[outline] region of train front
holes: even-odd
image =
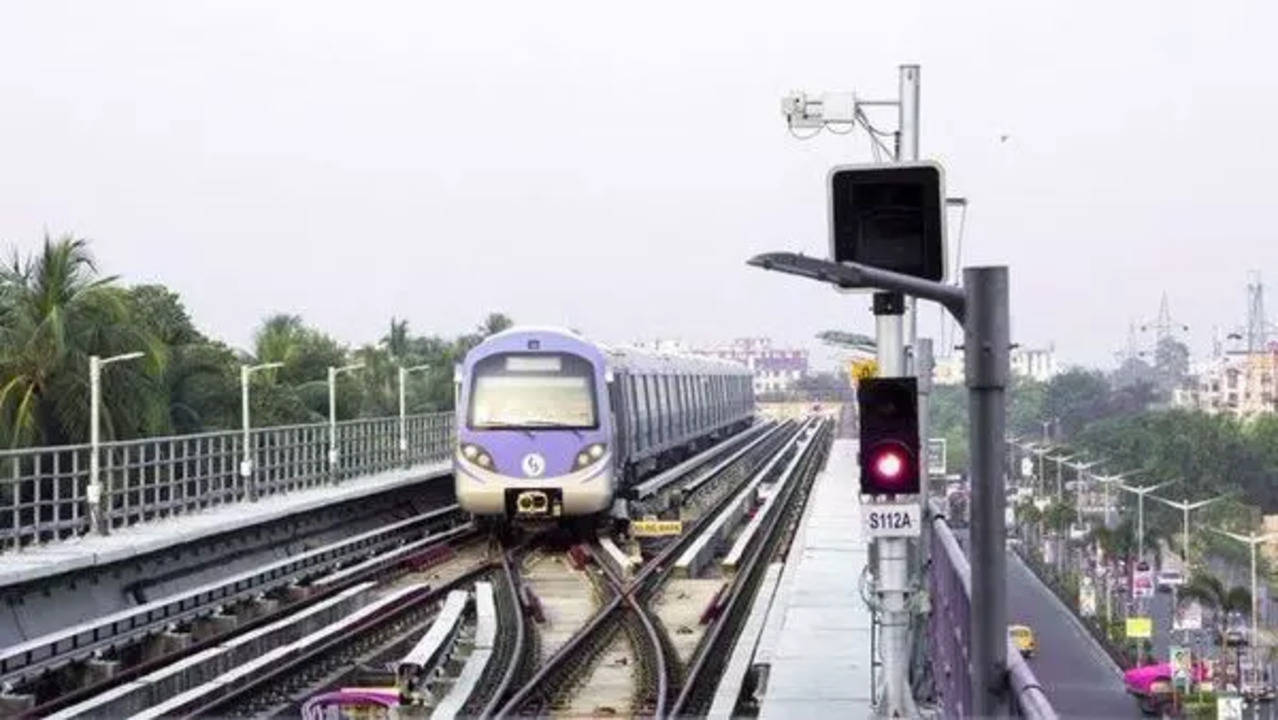
[[[552,330],[512,329],[490,337],[469,352],[462,366],[457,411],[458,448],[454,457],[456,496],[462,508],[476,515],[533,520],[591,515],[608,509],[613,498],[612,439],[604,356],[595,345],[571,333]]]

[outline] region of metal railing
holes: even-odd
[[[329,465],[329,425],[324,423],[270,427],[251,430],[249,437],[250,474],[241,473],[245,454],[241,430],[101,443],[100,452],[102,494],[98,501],[103,518],[102,531],[240,501],[302,489],[424,463],[446,461],[454,441],[453,413],[442,412],[407,416],[404,433],[406,449],[401,450],[399,416],[343,421],[336,425],[337,462]],[[90,444],[0,451],[0,550],[13,549],[93,532],[89,494]]]
[[[967,557],[949,526],[939,505],[932,503],[931,562],[929,576],[929,592],[932,605],[928,631],[933,658],[932,673],[936,692],[945,718],[969,717],[973,706],[969,657],[970,644],[971,570]],[[1007,656],[1010,706],[1014,714],[1021,717],[1054,720],[1057,716],[1033,672],[1009,640]]]

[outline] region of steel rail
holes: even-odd
[[[790,506],[789,500],[794,497],[800,485],[807,489],[820,468],[816,461],[820,454],[822,444],[829,441],[830,422],[819,420],[814,433],[798,441],[803,444],[776,482],[784,496],[770,506],[776,510],[769,513],[761,526],[763,533],[748,551],[734,579],[723,608],[707,634],[703,635],[693,655],[680,691],[673,704],[672,716],[679,717],[688,713],[692,694],[699,689],[701,678],[737,608],[744,607],[743,600],[748,589],[756,586],[762,574],[759,570],[766,566],[759,561],[770,556],[780,536],[778,532],[782,516],[797,509]],[[787,482],[797,475],[798,482]]]
[[[512,716],[543,685],[552,674],[567,664],[569,659],[609,620],[622,604],[624,598],[642,590],[653,575],[660,572],[662,578],[674,569],[672,560],[700,536],[701,531],[709,526],[709,520],[718,515],[735,497],[735,493],[728,492],[691,524],[690,531],[664,548],[643,567],[624,589],[623,593],[615,595],[584,625],[565,642],[498,711],[496,717]],[[772,440],[764,445],[767,449],[764,457],[769,458],[785,449],[798,435],[798,428],[788,421],[769,434]],[[723,473],[729,466],[722,463],[714,472]]]
[[[279,664],[269,667],[268,671],[248,677],[231,687],[227,693],[215,698],[205,696],[226,686],[218,682],[225,674],[200,686],[209,690],[204,696],[195,692],[199,687],[186,692],[193,695],[180,707],[168,708],[165,712],[188,717],[224,716],[228,713],[217,711],[250,701],[252,695],[291,673],[304,670],[308,663],[354,645],[353,639],[377,630],[392,623],[402,616],[444,597],[450,592],[475,581],[493,570],[492,562],[485,562],[437,588],[423,585],[417,592],[411,592],[372,613],[360,618]]]
[[[656,689],[653,716],[659,718],[665,716],[669,684],[669,674],[662,640],[647,609],[642,606],[627,589],[624,580],[620,578],[594,543],[587,547],[594,561],[601,569],[614,589],[617,597],[625,601],[638,618],[650,645],[650,655],[653,662],[653,669],[656,676]]]
[[[519,591],[520,583],[517,579],[516,560],[513,556],[517,552],[513,549],[502,553],[502,564],[507,586],[513,606],[515,625],[515,643],[500,681],[480,713],[481,718],[489,718],[496,713],[502,700],[509,691],[519,667],[524,653],[526,626]]]
[[[389,566],[411,560],[411,556],[403,558],[396,556],[379,565],[368,567],[359,575],[346,578],[343,582],[328,585],[303,599],[254,618],[231,631],[195,642],[180,650],[121,669],[111,677],[99,682],[53,698],[24,713],[23,717],[33,718],[41,717],[79,703],[186,658],[222,644],[236,637],[284,619],[328,599],[385,571]],[[468,524],[455,527],[436,535],[436,541],[417,554],[425,554],[448,542],[463,543],[473,538],[477,532]]]

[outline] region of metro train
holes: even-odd
[[[753,375],[745,366],[724,360],[604,348],[569,330],[521,326],[493,335],[471,350],[456,370],[456,423],[458,444],[454,458],[455,495],[462,508],[477,516],[500,516],[510,520],[549,520],[589,516],[609,512],[622,518],[628,489],[643,477],[670,466],[713,441],[749,426],[754,416]]]

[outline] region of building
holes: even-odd
[[[1211,413],[1228,413],[1240,418],[1249,418],[1260,414],[1278,411],[1278,390],[1274,387],[1278,381],[1278,344],[1271,343],[1267,350],[1258,352],[1236,351],[1226,352],[1194,366],[1184,385],[1173,392],[1173,404],[1178,407],[1195,409]]]
[[[754,390],[756,394],[784,392],[792,389],[796,382],[808,374],[809,364],[809,355],[807,350],[774,347],[771,338],[741,338],[722,346],[698,348],[689,346],[679,341],[662,339],[636,342],[633,346],[653,351],[708,356],[737,362],[750,368],[754,373]]]
[[[1010,369],[1013,375],[1032,379],[1038,382],[1047,382],[1061,372],[1054,351],[1054,347],[1050,346],[1046,349],[1014,348],[1010,351]],[[937,358],[934,363],[933,382],[939,385],[958,385],[964,382],[965,375],[964,356],[959,352],[942,358]]]
[[[1013,348],[1010,352],[1010,371],[1015,375],[1032,379],[1038,382],[1047,382],[1060,373],[1053,347],[1049,345],[1048,349]]]
[[[808,374],[808,350],[779,348],[773,346],[770,338],[741,338],[733,341],[729,345],[705,350],[693,350],[697,353],[734,361],[744,364],[754,372],[754,390],[756,394],[784,392],[792,389],[797,381]]]

